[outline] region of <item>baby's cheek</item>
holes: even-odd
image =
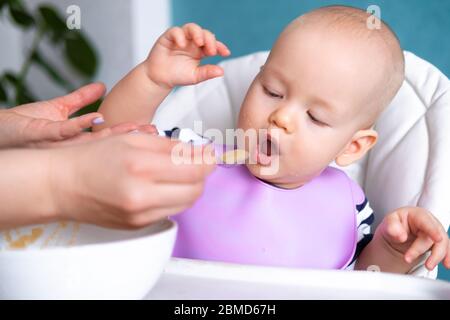
[[[239,115],[238,121],[238,125],[237,127],[242,129],[246,129],[249,127],[250,123],[247,110],[241,109],[241,111]]]
[[[319,165],[319,168],[324,161],[323,157],[326,153],[325,147],[319,142],[304,136],[296,139],[295,143],[291,146],[293,147],[288,150],[288,154],[285,155],[285,165],[293,170],[291,171],[296,170],[301,172],[312,171],[316,170]]]
[[[253,92],[248,95],[245,100],[241,107],[240,113],[239,117],[241,125],[247,128],[263,128],[267,127],[268,123],[268,119],[270,115],[270,106],[267,106],[266,101],[257,94]]]
[[[265,125],[261,118],[262,115],[257,112],[252,112],[251,108],[246,108],[246,110],[242,110],[240,114],[238,124],[238,128],[240,128],[246,130],[256,130],[254,133],[257,135],[259,134],[258,129],[263,128],[265,128]]]

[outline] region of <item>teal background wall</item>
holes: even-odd
[[[316,0],[172,0],[172,22],[176,25],[181,25],[188,22],[195,22],[211,31],[231,49],[232,58],[261,50],[269,50],[278,35],[286,24],[299,15],[312,9],[326,5],[339,4],[355,6],[365,10],[370,5],[378,5],[381,10],[381,18],[389,24],[399,37],[403,49],[411,51],[434,64],[449,77],[450,71],[450,0],[373,0],[369,1],[359,0],[338,1]],[[450,281],[450,271],[444,269],[440,266],[439,278]],[[205,63],[217,63],[221,58],[208,58]]]

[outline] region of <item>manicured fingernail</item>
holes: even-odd
[[[104,123],[104,121],[103,117],[98,117],[94,119],[93,119],[92,123],[94,124],[98,124],[96,125]]]

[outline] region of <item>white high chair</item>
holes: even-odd
[[[370,202],[376,217],[372,232],[386,214],[397,208],[404,206],[419,206],[430,210],[448,230],[450,219],[450,204],[446,193],[450,188],[450,83],[447,77],[432,65],[409,52],[405,52],[406,66],[406,78],[399,92],[391,104],[380,117],[375,127],[379,134],[378,143],[366,156],[357,163],[343,169],[362,186]],[[238,58],[226,60],[219,64],[226,70],[224,77],[208,81],[195,86],[189,86],[181,88],[170,95],[158,110],[154,122],[159,128],[188,127],[194,129],[194,121],[203,120],[203,130],[214,128],[224,131],[228,128],[234,128],[242,101],[249,86],[268,56],[268,52],[259,52]],[[198,287],[200,275],[208,275],[209,280],[227,279],[224,289],[248,287],[248,280],[253,278],[254,292],[263,283],[269,273],[277,279],[272,285],[279,286],[286,281],[292,285],[292,277],[288,281],[285,275],[296,271],[279,268],[264,268],[179,259],[172,259],[167,268],[162,280],[163,284],[172,281],[167,276],[183,279]],[[437,268],[430,272],[424,267],[422,261],[411,273],[418,276],[435,279],[437,275]],[[166,297],[173,297],[173,292],[160,288],[158,293],[148,296],[152,298],[165,297],[161,292],[167,292]],[[211,297],[211,293],[204,296],[198,292],[190,296],[185,292],[177,297],[187,298],[191,297],[204,298]],[[215,297],[246,297],[245,290],[236,296],[223,294],[224,290]],[[298,292],[294,290],[294,296],[289,296],[283,288],[281,297],[298,297]],[[218,290],[217,286],[204,284],[208,290]],[[354,277],[362,277],[361,273],[351,272]],[[324,271],[307,271],[311,272],[322,272],[319,277],[324,278]],[[330,271],[332,275],[329,280],[336,279],[336,274]],[[308,279],[297,274],[297,279]],[[343,284],[349,285],[348,281],[341,279]],[[386,275],[377,275],[377,277],[389,277]]]

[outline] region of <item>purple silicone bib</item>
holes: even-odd
[[[203,194],[191,208],[173,217],[179,226],[176,243],[173,256],[177,257],[228,262],[234,263],[306,268],[337,269],[346,267],[354,255],[357,240],[356,235],[356,214],[349,179],[343,171],[330,167],[326,168],[322,174],[300,188],[289,190],[278,188],[253,177],[244,164],[227,168],[220,166],[208,177]]]

